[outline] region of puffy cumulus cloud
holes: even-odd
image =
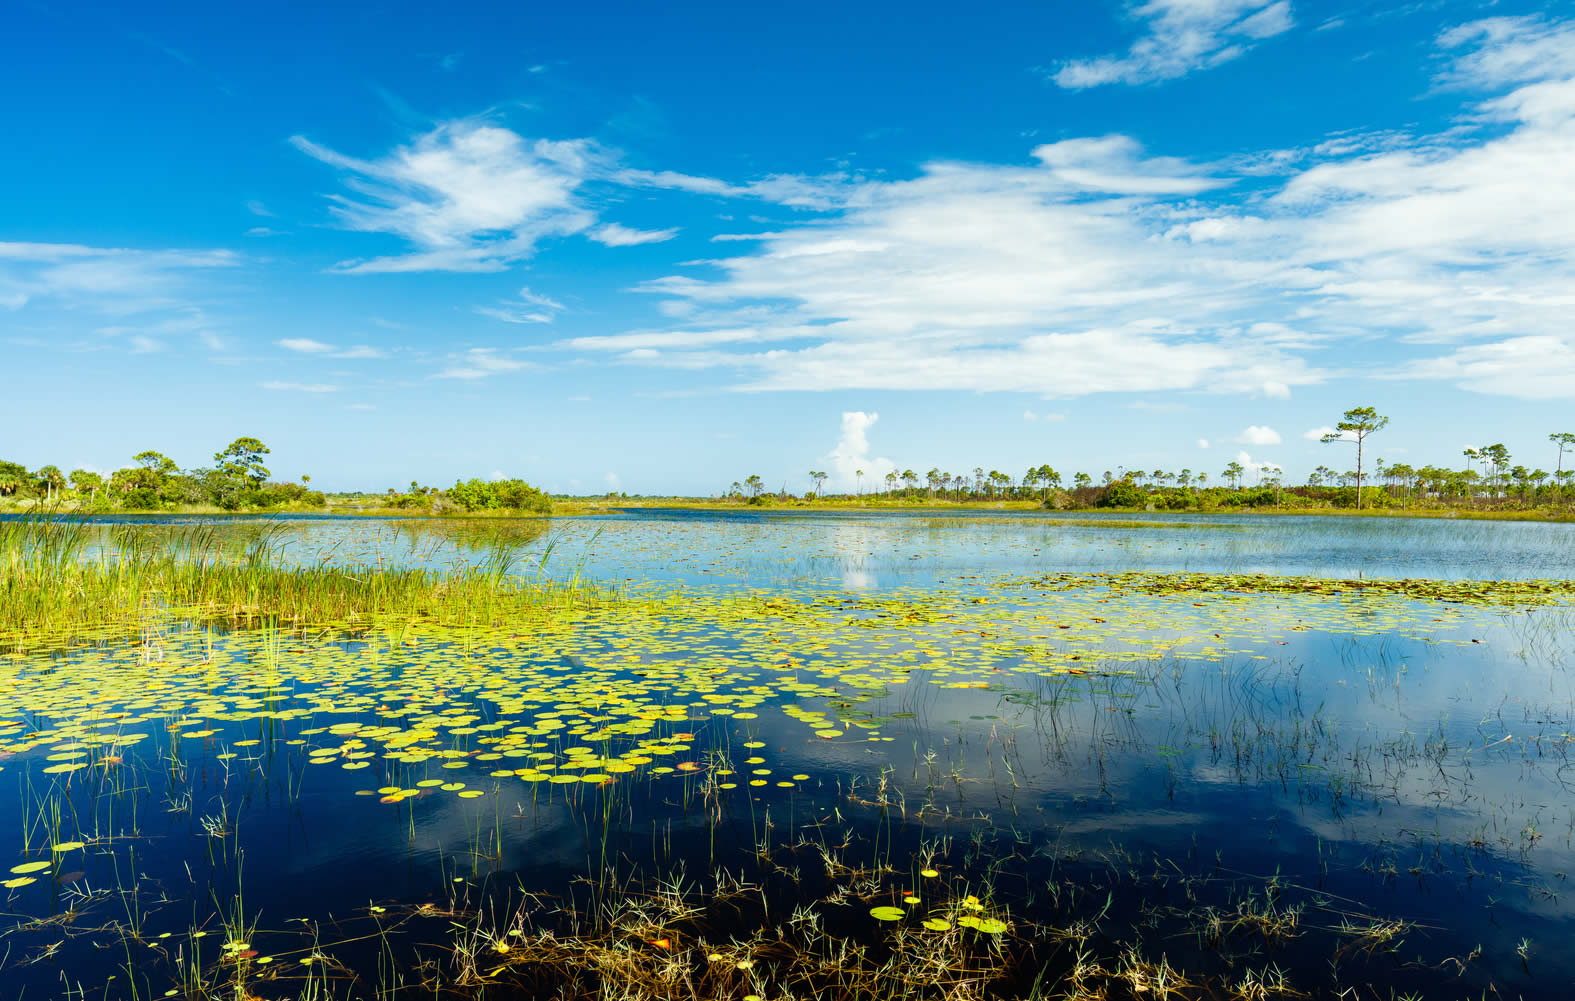
[[[1082,89],[1109,84],[1140,84],[1177,78],[1197,70],[1210,68],[1243,56],[1258,42],[1291,29],[1295,23],[1289,0],[1151,0],[1131,7],[1131,17],[1143,24],[1144,34],[1123,54],[1064,62],[1051,77],[1058,86],[1070,89]]]
[[[1282,440],[1280,434],[1271,427],[1253,425],[1246,428],[1238,435],[1236,440],[1239,444],[1259,446],[1280,444]]]
[[[732,256],[696,263],[714,271],[674,273],[639,286],[659,298],[670,327],[574,339],[565,348],[613,353],[626,364],[732,371],[736,388],[754,390],[897,389],[1019,390],[1054,398],[1102,392],[1201,391],[1280,399],[1330,376],[1321,359],[1339,357],[1343,375],[1359,374],[1367,350],[1330,355],[1333,345],[1382,344],[1386,375],[1453,380],[1484,391],[1541,398],[1575,390],[1565,358],[1575,341],[1566,319],[1575,303],[1575,187],[1566,180],[1575,159],[1575,82],[1514,48],[1575,37],[1569,25],[1519,20],[1459,31],[1443,39],[1450,85],[1513,89],[1469,98],[1479,118],[1439,135],[1349,136],[1281,156],[1266,174],[1259,156],[1206,165],[1149,153],[1125,136],[1071,139],[1034,148],[1019,166],[932,161],[910,180],[848,179],[835,209],[813,220],[761,232]]]
[[[829,462],[833,490],[850,492],[862,489],[880,489],[886,474],[895,471],[895,464],[888,458],[872,456],[867,432],[880,419],[877,412],[850,411],[841,414],[841,433],[836,444],[826,457]]]
[[[1205,438],[1199,438],[1197,441],[1197,446],[1201,449],[1209,449],[1211,445],[1209,440]]]
[[[1249,483],[1277,475],[1284,471],[1275,463],[1253,459],[1247,451],[1241,450],[1235,455],[1235,461],[1241,465],[1245,472],[1243,483]]]

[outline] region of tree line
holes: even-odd
[[[1046,463],[1029,466],[1020,476],[980,466],[958,474],[933,467],[922,474],[911,468],[886,472],[879,480],[855,470],[855,491],[840,498],[967,501],[1027,500],[1058,507],[1155,507],[1159,509],[1279,505],[1287,502],[1342,507],[1393,506],[1410,502],[1543,505],[1575,502],[1575,469],[1563,469],[1563,455],[1575,452],[1575,433],[1549,433],[1556,462],[1555,472],[1516,463],[1503,443],[1464,449],[1465,468],[1375,461],[1371,473],[1366,462],[1367,438],[1387,428],[1389,417],[1368,406],[1348,409],[1322,443],[1354,445],[1355,468],[1342,471],[1321,464],[1310,473],[1304,485],[1286,484],[1282,468],[1266,464],[1248,468],[1234,459],[1223,467],[1212,484],[1208,471],[1116,468],[1095,476],[1080,471],[1066,475]],[[758,504],[791,497],[785,486],[772,495],[758,474],[729,485],[727,498]],[[804,500],[824,499],[825,471],[809,470]]]
[[[0,496],[43,503],[70,502],[80,511],[117,510],[156,511],[189,506],[211,506],[228,511],[291,507],[326,508],[329,499],[322,491],[311,489],[311,475],[302,475],[298,481],[275,481],[263,460],[272,450],[256,437],[241,437],[213,455],[213,465],[184,469],[163,453],[151,449],[135,454],[130,465],[106,475],[80,468],[64,474],[57,465],[46,465],[32,471],[20,463],[0,460]],[[550,514],[552,501],[546,493],[519,479],[485,480],[471,479],[444,490],[411,482],[408,493],[390,489],[375,499],[382,506],[436,513],[452,509],[473,512],[514,510]]]

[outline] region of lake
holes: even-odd
[[[622,599],[497,622],[343,621],[257,625],[174,615],[151,596],[144,618],[60,639],[8,637],[0,702],[0,829],[8,840],[6,997],[776,996],[1227,997],[1567,997],[1575,973],[1565,883],[1573,863],[1571,609],[1567,579],[1575,525],[1386,518],[644,510],[600,518],[535,520],[115,518],[102,528],[88,559],[212,521],[229,552],[262,551],[277,565],[448,569],[504,563],[515,577],[606,581]]]

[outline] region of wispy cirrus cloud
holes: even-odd
[[[535,367],[529,363],[500,355],[495,348],[471,348],[466,351],[450,355],[447,365],[432,378],[447,379],[474,380],[500,374],[520,371]]]
[[[271,391],[294,392],[317,394],[330,393],[339,391],[341,387],[337,385],[318,383],[304,383],[285,381],[267,381],[260,383],[261,388]]]
[[[495,272],[531,257],[548,239],[579,235],[612,248],[665,242],[677,234],[677,228],[643,230],[599,220],[587,187],[664,189],[729,198],[758,199],[796,208],[827,209],[840,205],[851,179],[840,173],[817,177],[778,174],[741,184],[667,171],[622,168],[615,153],[588,139],[529,139],[505,127],[478,119],[448,121],[375,159],[354,158],[299,134],[289,141],[303,153],[342,172],[349,194],[329,194],[333,216],[344,229],[395,236],[409,245],[409,252],[341,262],[333,270],[356,274],[430,271]]]
[[[545,324],[553,322],[556,313],[564,309],[563,305],[550,297],[534,292],[528,286],[520,289],[517,300],[500,300],[496,305],[472,307],[475,313],[512,324]]]
[[[330,358],[350,360],[369,359],[379,359],[388,357],[387,351],[364,344],[342,347],[306,338],[286,338],[275,341],[276,345],[289,351],[302,354],[317,355]]]
[[[666,242],[678,234],[677,228],[648,231],[629,228],[616,223],[607,223],[598,226],[588,232],[587,236],[596,242],[612,247],[631,246],[652,243]]]
[[[446,123],[376,160],[353,159],[299,135],[290,140],[299,150],[344,172],[353,195],[332,195],[334,217],[348,229],[396,235],[416,248],[412,253],[342,263],[337,270],[353,273],[435,270],[495,272],[531,255],[544,238],[583,232],[595,222],[595,215],[582,204],[578,194],[598,154],[588,140],[530,141],[505,128],[470,119]]]
[[[1150,0],[1130,7],[1130,16],[1143,25],[1144,32],[1124,54],[1064,61],[1051,77],[1058,86],[1069,89],[1082,89],[1109,84],[1141,84],[1173,79],[1239,58],[1262,40],[1289,30],[1295,24],[1289,0]]]
[[[227,250],[143,250],[124,248],[104,248],[72,244],[0,242],[0,305],[17,310],[30,303],[48,300],[67,301],[72,307],[88,305],[107,313],[127,314],[183,307],[186,303],[176,296],[188,289],[195,274],[213,269],[234,267],[242,262],[240,256]]]
[[[38,324],[75,331],[83,329],[83,312],[104,316],[109,322],[89,328],[102,341],[71,335],[58,339],[55,345],[69,350],[95,350],[119,343],[131,352],[143,354],[166,350],[174,339],[196,342],[215,352],[225,348],[220,326],[201,305],[205,274],[243,264],[243,257],[227,250],[149,250],[46,243],[0,242],[0,310],[33,313]]]

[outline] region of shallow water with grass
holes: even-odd
[[[1305,518],[645,512],[621,517],[524,522],[315,519],[123,519],[117,524],[0,526],[11,607],[47,600],[79,613],[7,617],[0,646],[0,870],[6,896],[0,981],[5,997],[197,998],[560,997],[1566,997],[1575,974],[1566,890],[1573,837],[1570,526]]]

